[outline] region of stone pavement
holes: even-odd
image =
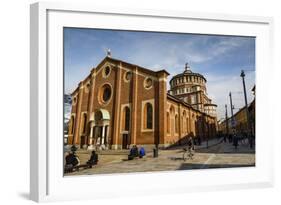
[[[255,166],[255,150],[250,148],[246,145],[240,145],[236,151],[232,145],[233,144],[225,143],[216,143],[220,140],[209,141],[208,150],[203,142],[201,147],[197,147],[193,159],[183,160],[183,151],[181,147],[165,150],[159,150],[159,158],[153,158],[153,153],[149,151],[144,158],[127,161],[128,150],[109,153],[99,155],[99,164],[90,169],[85,169],[78,172],[68,173],[64,176],[79,175],[106,174],[121,173],[144,172],[163,171],[186,170],[196,169],[217,168],[243,167],[248,166]],[[80,159],[81,164],[85,164],[89,157],[91,152],[83,151],[78,151],[77,153]]]

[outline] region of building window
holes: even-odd
[[[99,101],[104,104],[108,103],[110,101],[112,94],[112,90],[110,85],[108,84],[106,84],[102,86],[99,91]]]
[[[150,78],[146,78],[144,81],[144,86],[146,89],[150,89],[152,87],[153,83],[152,79]]]
[[[152,129],[152,124],[153,112],[152,108],[153,109],[151,104],[149,102],[147,105],[147,121],[146,125],[147,129]]]
[[[110,66],[106,66],[103,70],[103,77],[106,77],[104,78],[108,77],[111,71],[111,70]]]
[[[104,90],[103,95],[103,101],[105,102],[109,100],[111,95],[111,89],[108,87],[107,86]]]
[[[75,117],[73,116],[71,116],[70,127],[69,126],[70,134],[73,134],[74,132],[74,127]]]
[[[182,124],[181,122],[182,126],[182,129],[185,135],[187,133],[186,124],[186,119],[185,115],[186,117],[186,113],[187,112],[183,111],[183,115],[181,119],[182,119]]]
[[[195,104],[195,96],[193,94],[191,97],[191,104]]]
[[[82,130],[82,134],[85,134],[86,132],[87,118],[87,114],[85,113],[83,113],[83,116],[82,121],[83,119],[82,123],[83,129]]]
[[[73,105],[76,105],[77,101],[77,97],[75,97],[77,96],[73,97],[73,101],[72,99]]]
[[[176,113],[175,118],[175,133],[178,133],[178,115]]]
[[[144,107],[144,122],[143,124],[145,129],[153,129],[153,108],[151,103],[146,103]]]
[[[126,106],[123,111],[123,117],[124,121],[122,122],[124,122],[123,126],[123,130],[125,131],[129,131],[130,129],[130,108]]]
[[[170,133],[170,116],[168,111],[167,114],[167,133]]]
[[[88,82],[85,87],[85,91],[87,94],[90,90],[90,83]]]
[[[132,78],[132,74],[133,75],[131,71],[127,71],[124,75],[124,78],[125,82],[129,82]]]

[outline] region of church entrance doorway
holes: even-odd
[[[127,134],[123,134],[122,141],[122,149],[128,149],[129,143],[129,135]]]
[[[90,118],[91,123],[90,138],[90,147],[94,147],[92,146],[98,147],[101,149],[105,149],[108,147],[109,139],[109,132],[110,116],[108,111],[104,109],[100,109],[91,115],[91,120]]]

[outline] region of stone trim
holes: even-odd
[[[150,76],[149,76],[145,77],[145,79],[143,81],[143,87],[147,90],[149,90],[153,88],[154,81],[153,80]],[[149,88],[148,86],[147,88],[146,84],[148,79],[149,81],[149,78],[152,82],[152,83]]]

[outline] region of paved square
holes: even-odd
[[[65,176],[80,175],[105,174],[122,173],[142,172],[163,171],[188,170],[195,169],[218,168],[243,167],[248,166],[255,166],[255,149],[252,149],[247,145],[240,144],[236,150],[232,144],[214,140],[210,143],[208,149],[205,142],[201,146],[196,147],[193,159],[183,160],[183,147],[178,146],[172,149],[163,150],[159,150],[159,155],[157,158],[153,158],[153,152],[148,152],[146,156],[141,159],[127,160],[128,150],[110,150],[99,153],[99,164],[90,169],[82,169],[78,171],[70,173],[66,173]],[[81,164],[85,164],[90,155],[90,151],[77,151]]]

